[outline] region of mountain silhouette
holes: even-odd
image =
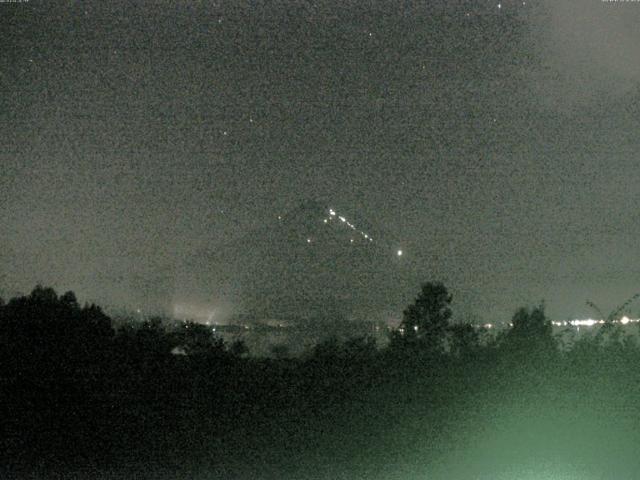
[[[208,294],[208,300],[215,305],[222,304],[256,318],[337,318],[367,320],[380,320],[391,312],[398,312],[406,299],[406,293],[416,286],[407,257],[399,257],[394,246],[382,229],[376,228],[364,220],[322,201],[308,200],[289,212],[277,215],[265,226],[252,231],[233,242],[215,248],[202,250],[190,261],[186,269],[192,283]]]

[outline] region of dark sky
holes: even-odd
[[[31,2],[0,4],[0,122],[0,287],[5,294],[29,290],[37,281],[112,304],[135,305],[143,295],[170,294],[174,270],[197,249],[231,241],[309,198],[320,198],[392,232],[403,243],[404,260],[417,263],[450,286],[464,314],[505,319],[520,305],[546,300],[548,313],[557,318],[591,316],[584,300],[591,299],[608,311],[640,290],[640,212],[640,163],[637,158],[640,141],[640,4],[597,0],[453,1],[269,1]]]

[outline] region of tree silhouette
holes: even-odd
[[[175,346],[182,347],[187,355],[220,354],[225,352],[225,345],[223,340],[215,335],[210,326],[192,322],[186,322],[180,326],[174,335],[175,339]]]
[[[376,342],[375,338],[367,336],[361,336],[359,337],[351,338],[345,341],[343,349],[346,357],[356,361],[361,360],[371,360],[377,354]]]
[[[119,337],[126,338],[132,342],[132,345],[135,349],[147,351],[156,351],[163,354],[168,353],[170,349],[166,330],[160,317],[152,317],[144,322],[136,328],[134,325],[128,325],[120,329],[119,333]]]
[[[476,352],[480,346],[480,336],[477,330],[470,324],[456,324],[450,326],[448,329],[448,341],[450,353],[455,356],[460,357]]]
[[[95,357],[108,346],[114,333],[111,324],[111,320],[97,305],[85,305],[81,309],[72,291],[58,297],[54,289],[37,285],[28,296],[14,298],[3,308],[2,321],[0,327],[0,335],[5,343],[15,355],[31,360],[44,359],[53,355],[62,361],[77,358]]]
[[[245,356],[249,354],[249,349],[244,341],[244,340],[239,339],[232,342],[229,348],[229,352],[236,357],[241,357]]]
[[[71,309],[76,310],[80,309],[77,299],[73,291],[69,291],[59,297],[59,302],[64,305]]]
[[[546,317],[543,304],[531,309],[524,307],[517,310],[512,319],[512,327],[507,333],[505,339],[508,345],[513,349],[526,352],[536,351],[551,352],[555,350],[556,346],[554,338],[553,338],[551,321]]]
[[[450,308],[452,297],[445,286],[439,282],[428,282],[422,285],[421,291],[415,301],[404,310],[401,325],[401,335],[395,335],[392,339],[392,343],[418,346],[432,352],[443,352],[444,342],[452,312]]]
[[[621,399],[631,421],[637,421],[640,413],[633,402],[638,394],[640,349],[634,341],[605,348],[594,334],[585,336],[556,357],[551,327],[542,306],[517,309],[510,328],[493,343],[480,341],[481,331],[468,324],[450,324],[450,296],[442,284],[424,284],[414,303],[406,308],[397,350],[378,350],[373,337],[328,338],[302,356],[291,355],[284,343],[271,348],[272,359],[256,357],[242,361],[242,341],[226,347],[205,324],[170,322],[157,316],[143,323],[132,319],[113,336],[109,318],[95,305],[80,306],[72,291],[58,297],[54,290],[38,286],[31,294],[14,298],[0,308],[0,381],[3,387],[0,405],[4,431],[0,438],[0,478],[27,478],[1,471],[5,465],[56,472],[65,463],[78,472],[85,464],[105,468],[136,462],[141,455],[151,465],[165,465],[172,470],[185,459],[195,465],[214,444],[219,450],[211,458],[211,465],[219,465],[211,475],[222,478],[245,478],[246,464],[257,471],[246,451],[257,452],[261,458],[289,458],[304,465],[307,451],[321,452],[320,463],[341,451],[356,452],[385,435],[396,422],[402,426],[403,439],[383,440],[369,457],[382,464],[404,453],[408,444],[420,447],[416,455],[440,455],[448,441],[458,442],[459,436],[448,433],[454,429],[474,435],[472,428],[496,417],[495,405],[510,394],[527,413],[515,419],[514,439],[526,428],[545,429],[544,417],[549,411],[548,423],[565,420],[548,405],[560,405],[588,419],[595,411],[580,405]],[[626,436],[626,428],[620,432],[622,446],[637,439]],[[388,412],[389,421],[375,422],[380,411]],[[601,446],[599,421],[593,445]],[[368,469],[352,476],[365,477],[373,470]],[[295,468],[282,463],[285,475]],[[389,456],[378,459],[378,452],[390,452]],[[447,350],[451,357],[433,355]],[[175,355],[175,347],[187,355]],[[300,446],[302,453],[290,453]]]

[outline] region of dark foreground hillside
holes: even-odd
[[[470,329],[446,326],[448,302],[416,303],[405,312],[404,327],[418,325],[417,334],[397,335],[383,351],[364,338],[341,343],[328,340],[302,358],[256,359],[213,338],[208,330],[192,324],[170,332],[155,322],[116,332],[98,307],[80,307],[71,293],[59,297],[50,289],[38,288],[27,297],[13,299],[0,308],[1,429],[0,452],[1,478],[67,479],[373,479],[633,479],[640,469],[640,349],[632,340],[604,335],[579,342],[569,352],[556,349],[541,309],[521,310],[514,318],[514,328],[484,346]],[[178,345],[187,355],[170,353]],[[446,339],[446,349],[437,341]]]

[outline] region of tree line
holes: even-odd
[[[92,472],[94,478],[197,478],[387,478],[401,471],[410,476],[424,469],[435,478],[443,463],[457,467],[457,478],[483,478],[478,473],[514,460],[499,453],[505,447],[530,464],[538,449],[553,458],[568,455],[593,461],[585,452],[598,449],[601,435],[582,437],[581,449],[562,441],[554,451],[536,437],[529,446],[519,446],[507,435],[485,453],[469,440],[491,430],[498,407],[519,412],[512,421],[514,439],[525,426],[544,439],[563,424],[567,431],[588,430],[589,423],[559,415],[573,406],[586,415],[610,417],[611,425],[599,433],[612,436],[613,445],[637,439],[625,429],[617,438],[615,417],[622,411],[634,421],[640,420],[638,409],[630,399],[640,390],[640,349],[634,337],[612,324],[561,349],[543,305],[519,309],[511,320],[511,327],[488,339],[473,325],[452,323],[452,296],[441,282],[427,282],[404,312],[402,322],[383,349],[367,336],[340,341],[330,337],[299,357],[253,358],[241,342],[226,344],[208,326],[187,322],[169,330],[158,318],[117,328],[98,305],[80,305],[72,291],[59,296],[53,289],[38,286],[28,295],[0,302],[0,378],[2,429],[0,437],[0,465],[6,478],[54,477],[50,473]],[[540,423],[529,421],[538,414]]]

